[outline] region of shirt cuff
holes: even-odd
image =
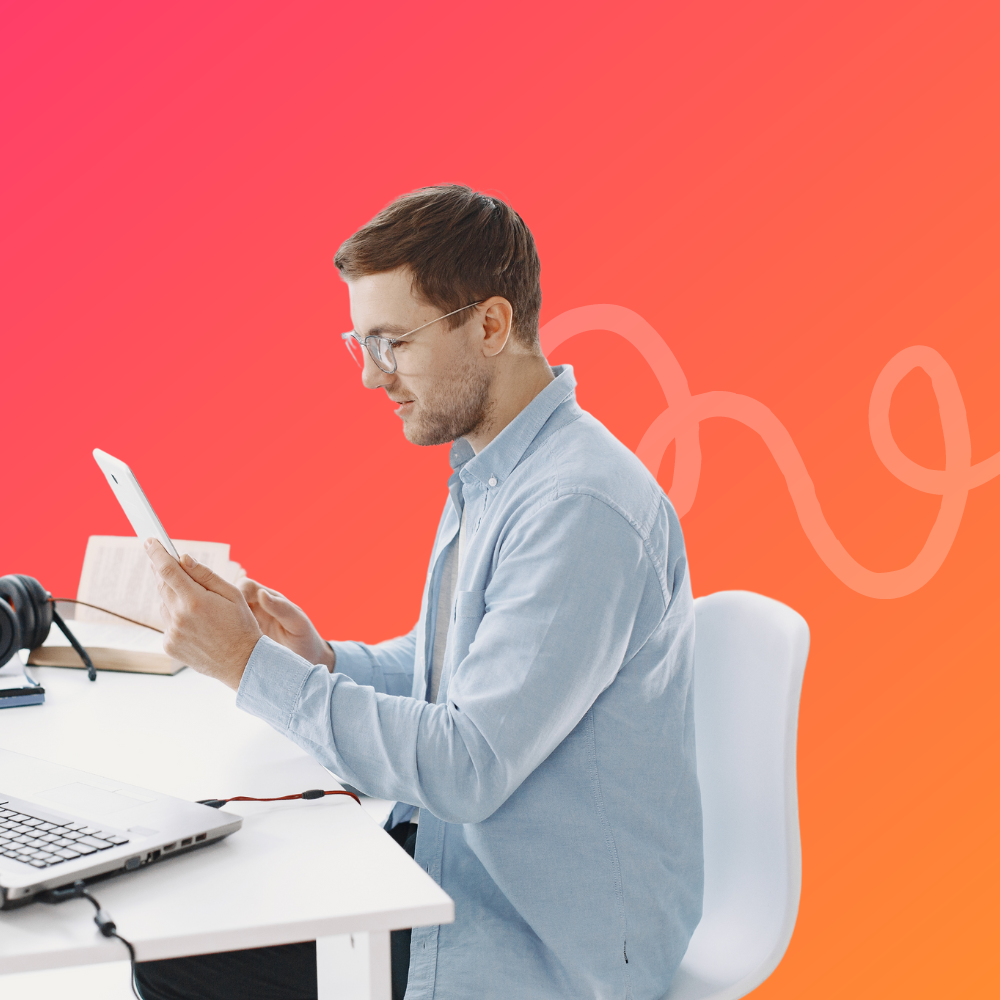
[[[287,731],[293,713],[300,700],[303,687],[312,671],[318,669],[327,670],[325,666],[311,664],[304,658],[266,636],[262,636],[257,642],[244,670],[237,693],[236,704],[238,708],[262,719],[282,732]]]

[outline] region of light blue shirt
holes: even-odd
[[[432,552],[418,625],[407,635],[380,643],[334,642],[335,674],[262,637],[247,664],[236,704],[267,721],[337,774],[373,796],[398,800],[396,819],[421,808],[415,859],[455,901],[455,923],[413,930],[407,1000],[509,998],[660,998],[667,989],[701,914],[703,883],[702,825],[692,713],[693,606],[682,530],[669,500],[639,460],[576,402],[572,368],[562,365],[553,381],[477,456],[463,438],[452,447],[449,492]],[[458,532],[463,507],[467,513],[465,538],[437,704],[426,701],[443,555]]]

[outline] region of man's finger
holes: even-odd
[[[226,581],[208,567],[189,554],[185,553],[181,556],[180,566],[191,579],[202,587],[231,601],[242,600],[243,596],[239,588]]]
[[[180,566],[177,561],[169,554],[158,540],[150,538],[145,542],[145,549],[154,569],[164,583],[171,589],[180,594],[191,593],[194,589],[195,585],[192,579]]]

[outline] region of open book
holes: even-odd
[[[142,624],[134,624],[82,605],[63,605],[59,611],[98,669],[173,674],[184,666],[163,651],[156,579],[140,539],[134,536],[91,536],[88,541],[76,600],[110,610]],[[178,552],[190,554],[229,582],[236,583],[246,575],[240,565],[229,559],[229,545],[221,543],[173,540]],[[59,630],[53,627],[45,644],[30,653],[28,664],[83,668],[82,661]]]

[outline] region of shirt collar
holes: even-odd
[[[542,428],[557,408],[568,400],[575,400],[576,383],[572,368],[569,364],[552,367],[555,377],[477,456],[467,440],[461,437],[453,443],[449,458],[452,468],[461,473],[463,479],[476,478],[489,488],[499,485],[509,476]]]

